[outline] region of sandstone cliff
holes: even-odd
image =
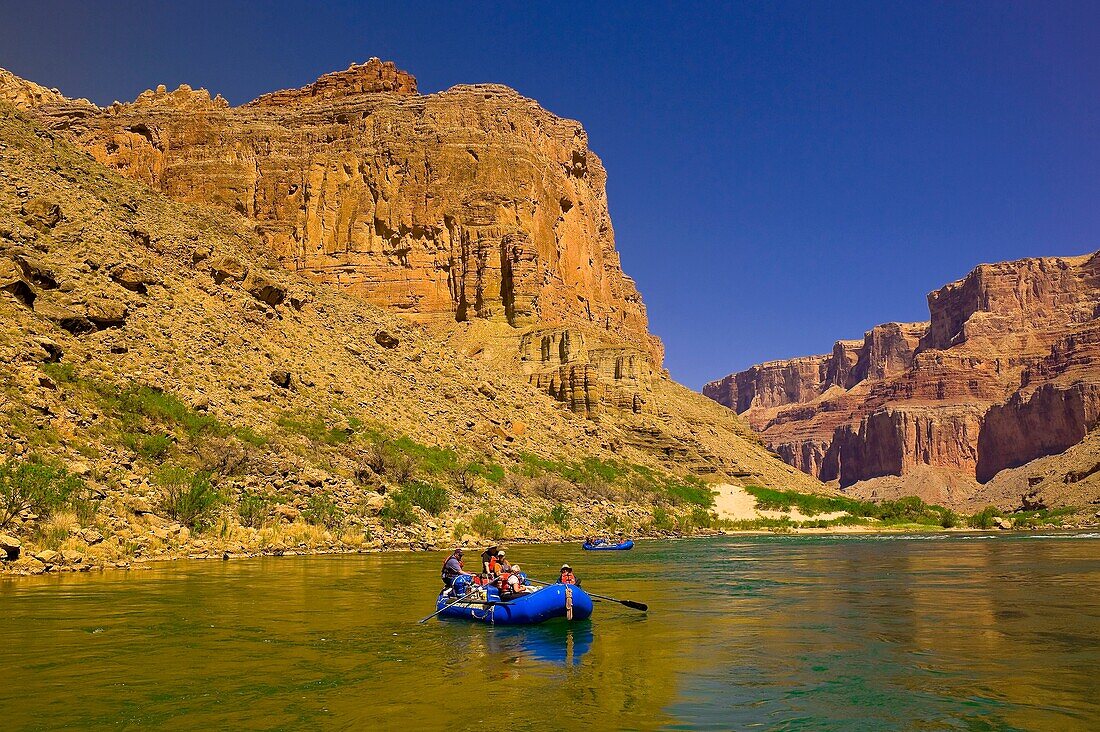
[[[661,373],[662,346],[648,331],[646,311],[633,281],[622,272],[607,206],[604,169],[579,123],[555,116],[509,88],[497,85],[462,85],[437,94],[419,95],[414,76],[373,58],[298,89],[270,93],[235,109],[220,97],[188,87],[148,90],[131,103],[101,109],[84,101],[72,102],[55,93],[28,93],[22,80],[8,79],[9,96],[34,111],[55,130],[63,130],[101,162],[180,200],[224,206],[255,220],[257,232],[286,268],[333,285],[437,329],[480,318],[512,326],[518,350],[528,329],[569,328],[597,348],[618,349],[628,359],[648,361],[647,371]],[[601,404],[642,410],[649,399],[646,382],[614,380],[615,368],[593,362],[562,365],[546,361],[530,379],[580,412],[593,415]]]
[[[357,550],[444,545],[480,536],[550,538],[603,531],[691,530],[710,496],[699,476],[813,490],[819,483],[774,459],[736,415],[664,378],[652,378],[650,412],[609,408],[583,419],[556,399],[585,400],[584,382],[641,380],[652,377],[652,362],[630,347],[615,348],[572,327],[526,332],[520,354],[513,325],[480,317],[458,324],[447,343],[395,312],[372,305],[340,285],[285,272],[260,227],[230,210],[175,201],[107,167],[0,102],[0,462],[64,465],[84,481],[78,502],[45,523],[24,510],[2,532],[16,534],[29,549],[49,541],[99,562],[196,554]],[[199,480],[208,475],[224,504],[211,523],[190,525],[164,512],[164,465]],[[530,383],[545,363],[562,376],[553,384]],[[27,562],[25,571],[41,571],[49,562]]]
[[[1035,258],[980,266],[964,278],[929,294],[930,322],[880,325],[867,332],[862,341],[837,341],[831,354],[765,363],[706,385],[703,393],[745,415],[782,459],[803,471],[860,493],[891,492],[881,478],[921,474],[923,481],[905,481],[927,498],[961,505],[1001,471],[1039,458],[1060,453],[1081,442],[1100,421],[1100,253],[1076,257]],[[1001,502],[1019,506],[1019,495]]]

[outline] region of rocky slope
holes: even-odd
[[[286,268],[331,284],[449,334],[457,323],[482,320],[507,324],[532,382],[581,413],[595,413],[601,405],[653,411],[650,376],[661,373],[662,346],[647,330],[646,311],[634,283],[621,269],[606,201],[606,173],[579,123],[559,118],[510,89],[497,85],[458,86],[438,94],[418,95],[415,78],[388,62],[372,59],[298,89],[273,92],[237,108],[202,89],[149,90],[130,103],[101,108],[9,81],[7,97],[34,111],[52,129],[64,131],[102,163],[180,200],[224,206],[254,220],[259,236]],[[578,346],[556,352],[526,347],[532,341],[564,339]]]
[[[1010,468],[1018,475],[1030,461],[1061,453],[1081,443],[1100,420],[1100,253],[1085,256],[1036,258],[979,266],[966,277],[929,294],[930,322],[880,325],[867,332],[862,341],[837,341],[831,354],[765,363],[706,385],[703,393],[745,415],[773,450],[798,469],[861,494],[888,497],[916,493],[931,500],[959,505],[993,496],[1006,509],[1037,499],[1016,491],[979,490]],[[1100,497],[1096,480],[1059,482],[1082,467],[1067,463],[1065,472],[1052,482],[1043,473],[1057,473],[1057,461],[1046,460],[1036,468],[1032,488],[1041,484],[1051,506]],[[1088,461],[1095,451],[1083,449],[1073,462]]]
[[[310,269],[308,278],[287,270],[270,221],[246,217],[236,210],[172,200],[104,165],[70,143],[69,130],[44,130],[38,111],[19,112],[0,102],[0,435],[7,466],[62,466],[80,479],[64,510],[21,511],[0,531],[21,541],[21,571],[194,554],[314,551],[439,545],[480,536],[550,538],[618,528],[629,531],[693,530],[708,496],[698,475],[812,490],[820,484],[774,459],[735,415],[658,375],[648,337],[626,318],[617,327],[547,326],[520,331],[505,318],[473,317],[440,334],[363,298],[364,292]],[[648,377],[646,409],[571,410],[560,399],[579,399],[593,388],[573,382]],[[192,522],[170,508],[172,491],[204,491],[207,480],[219,499],[211,514]],[[523,364],[551,363],[569,378],[540,382],[546,372]],[[334,91],[315,86],[312,104],[323,105]],[[405,95],[410,84],[398,75],[386,82]],[[619,276],[606,264],[591,282]],[[72,112],[82,103],[52,101]]]

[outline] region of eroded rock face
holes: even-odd
[[[927,465],[985,483],[1002,470],[1071,448],[1100,422],[1100,319],[1100,253],[1078,257],[1029,259],[980,266],[963,279],[929,294],[930,323],[884,324],[869,330],[862,341],[837,341],[831,354],[766,363],[708,384],[703,393],[747,416],[784,461],[826,481],[837,480],[843,486],[883,476],[902,476]]]
[[[341,285],[356,295],[431,326],[481,319],[504,322],[516,329],[517,348],[524,333],[554,328],[586,338],[598,360],[544,361],[538,381],[577,411],[591,414],[597,401],[638,412],[646,401],[634,382],[660,372],[663,353],[660,341],[648,333],[646,310],[633,281],[622,272],[606,201],[606,171],[587,146],[587,135],[578,122],[559,118],[509,88],[497,85],[461,85],[437,94],[419,95],[413,75],[373,58],[300,88],[273,92],[237,108],[203,89],[148,90],[133,102],[102,109],[12,82],[10,93],[56,128],[68,133],[98,160],[175,198],[230,208],[254,220],[261,236],[285,267],[320,281]],[[249,274],[222,261],[214,269],[215,280],[243,279]],[[268,303],[279,294],[264,290],[255,296]],[[566,362],[572,367],[552,376]]]
[[[236,109],[204,90],[160,88],[102,110],[45,96],[35,107],[55,128],[69,131],[96,159],[179,199],[229,207],[255,220],[263,237],[285,266],[321,281],[340,284],[373,303],[400,310],[421,321],[499,319],[521,328],[536,325],[566,325],[642,352],[658,369],[662,358],[660,342],[648,333],[645,309],[635,285],[621,270],[606,200],[606,174],[579,123],[559,118],[509,88],[496,85],[458,86],[438,94],[418,95],[415,78],[388,62],[372,61],[324,76],[302,89],[272,92]]]

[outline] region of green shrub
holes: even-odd
[[[57,384],[72,384],[78,381],[72,363],[53,362],[40,364],[40,368],[44,373],[52,378]]]
[[[218,431],[220,426],[213,417],[195,411],[174,395],[154,387],[142,385],[130,385],[116,394],[113,400],[114,405],[123,417],[143,416],[160,423],[178,426],[191,437]]]
[[[413,481],[402,487],[398,492],[405,497],[413,504],[423,509],[433,516],[437,516],[444,512],[449,504],[449,496],[445,488],[432,484],[420,481]]]
[[[960,519],[958,515],[949,509],[943,509],[941,515],[940,526],[943,528],[953,528],[959,526]]]
[[[565,505],[558,503],[549,512],[548,516],[551,521],[559,526],[563,529],[568,529],[569,525],[569,512]]]
[[[988,506],[981,511],[969,517],[967,521],[969,527],[983,529],[989,529],[993,527],[995,518],[1003,517],[1002,512],[994,506]]]
[[[502,466],[494,462],[486,462],[474,461],[469,464],[469,469],[472,473],[481,477],[490,483],[495,484],[499,484],[505,479],[505,471]]]
[[[313,442],[330,445],[344,444],[351,439],[351,430],[330,427],[321,416],[290,412],[285,412],[277,419],[277,423],[284,431],[294,434],[302,435]]]
[[[121,443],[140,456],[150,460],[157,460],[165,456],[172,447],[173,441],[169,435],[161,434],[129,433],[123,433],[120,439]]]
[[[654,530],[663,531],[670,531],[675,528],[675,524],[668,510],[660,506],[653,508],[652,514],[651,525]]]
[[[237,511],[241,525],[253,528],[261,528],[268,519],[273,501],[260,493],[244,490],[238,500]]]
[[[714,493],[701,479],[689,475],[680,480],[672,476],[666,480],[664,488],[670,497],[677,503],[689,503],[706,508],[714,504]]]
[[[400,454],[406,455],[414,461],[415,465],[425,472],[434,475],[443,474],[453,469],[459,462],[458,454],[452,449],[421,444],[407,436],[401,436],[390,443],[393,450]]]
[[[82,526],[91,526],[94,522],[102,502],[89,495],[88,491],[84,489],[80,489],[73,492],[69,500],[70,506],[76,515],[78,520]]]
[[[155,480],[160,487],[160,508],[167,515],[194,530],[201,530],[209,526],[216,510],[222,503],[222,495],[212,486],[210,474],[202,472],[192,472],[183,467],[166,465],[157,472]]]
[[[471,519],[470,526],[471,530],[482,538],[499,538],[503,536],[504,532],[504,528],[502,523],[494,513],[490,511],[484,511],[477,514]]]
[[[708,510],[700,506],[693,509],[687,517],[686,526],[703,529],[712,528],[717,520],[716,516]]]
[[[311,495],[307,501],[306,507],[302,512],[302,516],[309,524],[332,529],[339,527],[345,519],[345,515],[330,493],[323,491]]]
[[[4,528],[15,518],[26,511],[45,517],[62,507],[83,488],[83,481],[77,476],[69,474],[67,470],[33,461],[8,461],[0,466],[0,528]]]
[[[386,526],[401,525],[412,525],[419,522],[419,516],[414,505],[408,497],[400,493],[396,493],[387,498],[379,514]]]

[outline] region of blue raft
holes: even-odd
[[[502,601],[496,587],[488,587],[488,598],[484,600],[467,600],[454,603],[455,597],[441,593],[437,601],[437,610],[441,610],[440,617],[477,621],[498,625],[516,625],[537,624],[556,618],[565,618],[575,621],[589,619],[593,609],[593,602],[589,595],[577,585],[558,584],[550,585],[512,600]]]
[[[589,551],[608,551],[629,550],[634,547],[634,540],[627,540],[618,544],[604,543],[593,543],[585,542],[582,546],[583,549]]]

